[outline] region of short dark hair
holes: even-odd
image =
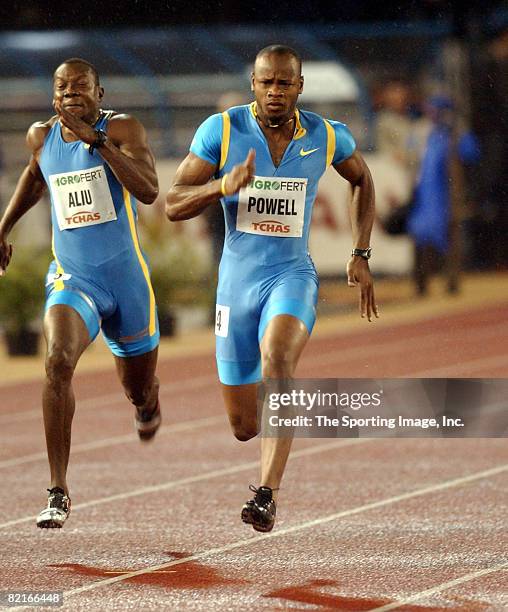
[[[59,65],[72,64],[81,64],[87,67],[94,77],[96,85],[100,85],[98,72],[95,66],[86,60],[81,58],[75,57],[66,59]]]
[[[288,55],[292,57],[297,61],[299,68],[299,72],[301,75],[302,66],[302,62],[301,57],[298,52],[294,49],[288,46],[280,44],[273,44],[263,48],[257,53],[256,57],[256,61],[261,57],[265,55],[273,54],[282,55]]]

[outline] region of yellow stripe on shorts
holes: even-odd
[[[54,246],[54,234],[52,234],[52,248],[53,256],[57,265],[56,274],[61,276],[54,282],[54,291],[62,291],[65,287],[64,282],[62,277],[64,273],[64,270],[57,258]]]
[[[149,291],[149,309],[150,313],[149,320],[149,332],[150,336],[154,335],[156,331],[155,298],[151,282],[147,264],[141,252],[135,223],[133,209],[131,201],[131,194],[123,187],[123,196],[133,242],[136,253],[146,281]]]

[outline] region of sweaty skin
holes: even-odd
[[[251,88],[255,95],[258,123],[265,136],[274,165],[278,166],[294,135],[296,102],[304,87],[300,64],[294,56],[284,53],[267,53],[257,57],[251,79]],[[233,195],[249,183],[255,175],[255,152],[252,148],[243,162],[233,167],[224,180],[211,180],[218,170],[218,165],[209,163],[190,152],[178,168],[174,181],[166,197],[166,213],[171,222],[196,217],[209,205],[216,205],[222,195],[221,182],[226,194]],[[298,360],[309,336],[306,326],[298,318],[283,314],[271,318],[260,344],[263,379],[289,379],[293,377]],[[350,208],[354,248],[368,248],[374,217],[374,193],[371,175],[361,155],[355,152],[350,158],[334,166],[336,171],[351,184],[353,196]],[[258,432],[256,399],[258,384],[221,385],[231,427],[237,439],[244,441],[254,437]],[[274,489],[274,499],[280,483],[291,445],[291,438],[263,438],[261,452],[261,485]],[[367,259],[352,256],[347,265],[348,286],[360,286],[360,313],[371,321],[373,315],[378,316],[374,295],[373,283]]]
[[[96,139],[94,124],[99,116],[104,90],[96,81],[93,71],[85,64],[74,62],[60,65],[54,74],[53,104],[57,114],[47,121],[34,123],[28,130],[26,140],[31,153],[30,159],[19,179],[13,195],[0,222],[0,275],[4,275],[13,253],[12,244],[8,244],[8,235],[18,220],[40,200],[47,186],[39,166],[39,161],[45,138],[55,123],[60,122],[65,142],[82,141],[91,145]],[[52,487],[60,487],[68,494],[66,475],[70,449],[72,421],[75,403],[72,387],[72,377],[79,358],[90,343],[89,333],[82,319],[74,309],[67,305],[57,304],[47,310],[44,320],[44,331],[47,347],[45,366],[46,376],[43,391],[43,411]],[[150,205],[158,196],[158,183],[153,155],[148,145],[144,128],[134,117],[118,113],[108,121],[107,140],[99,152],[119,181],[136,199]],[[115,357],[116,366],[127,397],[138,408],[149,412],[157,406],[158,382],[155,376],[157,353],[156,348],[146,354],[125,358]]]

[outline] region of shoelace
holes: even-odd
[[[48,502],[48,508],[61,508],[67,506],[67,500],[65,494],[61,488],[57,487],[51,489],[46,489],[49,493]]]
[[[255,495],[255,502],[264,505],[268,503],[273,502],[272,495],[272,491],[277,489],[272,489],[268,487],[261,487],[257,488],[251,484],[249,488]]]
[[[143,422],[148,422],[154,418],[160,408],[160,404],[159,399],[156,404],[154,409],[152,411],[148,412],[145,410],[139,411],[137,412],[139,420]]]

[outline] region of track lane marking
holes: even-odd
[[[447,378],[446,374],[453,370],[454,376],[466,374],[473,370],[480,368],[498,367],[504,360],[505,366],[505,373],[508,377],[508,353],[504,353],[499,355],[464,361],[459,364],[453,365],[443,366],[436,368],[421,371],[418,377],[425,378]]]
[[[162,426],[157,433],[157,437],[164,435],[196,430],[205,427],[211,426],[222,423],[226,423],[227,416],[224,414],[179,422],[173,424]],[[78,444],[71,446],[71,457],[78,453],[133,442],[139,443],[139,436],[135,433],[126,434]],[[0,469],[10,467],[16,466],[40,460],[47,460],[47,452],[44,451],[7,460],[0,461]]]
[[[218,382],[217,375],[203,375],[195,378],[177,382],[166,383],[160,384],[160,395],[173,394],[183,391],[194,391]],[[109,407],[113,404],[123,404],[130,405],[128,401],[120,390],[115,393],[107,394],[76,401],[76,410],[83,411],[105,407]],[[0,415],[0,425],[27,421],[39,418],[42,422],[42,408],[38,409],[31,409],[15,415],[7,414]]]
[[[64,597],[68,597],[114,584],[138,576],[151,573],[188,562],[202,559],[226,552],[273,538],[281,537],[288,534],[296,533],[305,529],[332,522],[338,519],[358,514],[363,512],[432,493],[497,475],[508,470],[508,463],[500,466],[426,487],[413,491],[373,502],[347,510],[339,512],[273,532],[241,540],[219,547],[214,548],[180,559],[129,572],[123,575],[93,582],[93,583],[63,592]]]
[[[300,363],[301,367],[309,366],[338,364],[342,362],[349,363],[357,357],[362,357],[367,349],[370,356],[378,355],[385,357],[387,348],[391,351],[396,352],[407,351],[409,342],[414,339],[418,342],[418,349],[431,348],[435,347],[436,337],[442,337],[442,331],[420,335],[415,338],[408,338],[394,342],[391,338],[376,343],[349,348],[346,353],[343,349],[335,349],[320,352],[317,356],[303,354]],[[192,379],[176,382],[161,384],[161,393],[176,393],[183,390],[192,391],[218,382],[217,375],[204,375]],[[111,405],[113,403],[126,403],[125,397],[120,391],[114,394],[100,395],[93,398],[88,398],[77,402],[76,409],[82,411]],[[497,324],[487,325],[477,330],[468,332],[467,341],[476,339],[484,341],[499,336],[504,328],[508,331],[508,322],[501,325]],[[16,415],[0,414],[0,425],[26,421],[34,419],[42,419],[42,409],[31,409]],[[405,375],[405,377],[420,377],[428,371],[422,369],[421,373]],[[498,360],[507,354],[494,357]],[[490,332],[485,329],[493,328]]]
[[[488,568],[467,574],[461,577],[441,584],[423,591],[421,591],[401,600],[395,602],[371,609],[370,612],[387,612],[398,608],[409,603],[411,603],[429,595],[431,595],[486,575],[506,569],[508,569],[508,562],[504,562]]]
[[[196,475],[145,487],[77,504],[72,506],[72,511],[121,500],[171,489],[184,485],[191,484],[219,477],[233,474],[259,467],[259,460],[247,462],[231,467],[214,470]],[[307,456],[356,444],[360,444],[374,441],[376,439],[370,438],[356,438],[354,439],[342,439],[327,443],[295,451],[290,454],[288,461],[297,458]],[[0,529],[28,522],[35,521],[36,517],[32,515],[8,521],[0,524]]]

